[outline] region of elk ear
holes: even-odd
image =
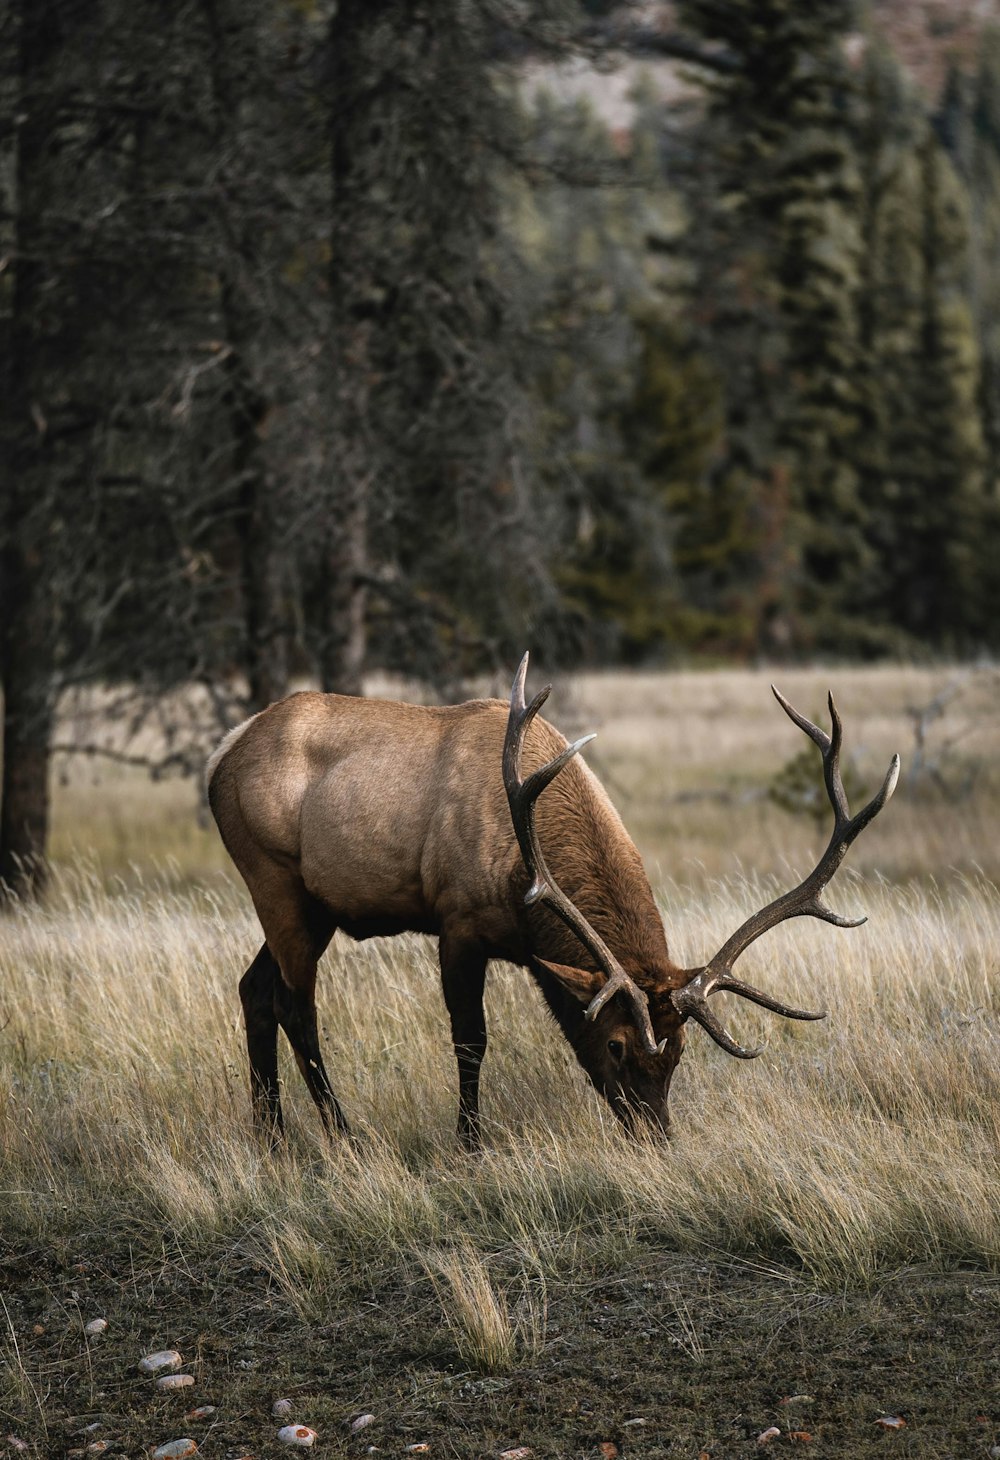
[[[592,972],[536,957],[535,962],[553,976],[567,992],[586,1006],[599,993],[605,982],[605,974],[598,972]]]

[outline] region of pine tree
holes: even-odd
[[[982,35],[977,71],[972,79],[952,67],[938,125],[949,154],[965,184],[968,196],[970,299],[980,354],[980,382],[979,401],[985,452],[984,511],[995,524],[1000,506],[1000,29],[990,27]],[[997,623],[1000,594],[987,592],[983,607],[983,617],[989,625]]]
[[[897,415],[894,463],[900,483],[899,520],[895,565],[896,609],[903,627],[924,640],[969,651],[984,626],[981,615],[983,560],[983,444],[978,410],[979,360],[971,316],[964,290],[967,235],[964,195],[947,159],[929,128],[919,149],[920,257],[918,321],[907,373],[911,408],[906,418]]]
[[[566,657],[637,659],[662,654],[674,637],[670,614],[676,580],[670,543],[670,511],[663,483],[646,470],[647,435],[661,428],[638,399],[649,353],[660,354],[659,368],[673,374],[675,349],[646,351],[649,332],[665,316],[645,269],[647,232],[662,225],[663,184],[641,131],[633,134],[627,155],[622,155],[606,128],[584,103],[562,105],[543,93],[528,118],[538,180],[532,190],[518,189],[511,200],[513,225],[524,239],[533,285],[526,312],[532,321],[524,361],[533,387],[528,450],[542,484],[548,535],[562,543],[555,572],[561,599],[562,649]],[[653,398],[648,409],[655,418],[659,406]]]
[[[873,45],[863,67],[857,140],[864,188],[865,265],[860,300],[864,394],[870,406],[862,464],[870,539],[878,561],[876,615],[918,643],[964,651],[983,641],[984,541],[983,445],[979,414],[979,359],[970,303],[968,196],[919,103],[890,54]],[[941,130],[957,154],[969,156],[968,110],[961,79],[953,75],[946,89]]]
[[[876,564],[858,604],[870,624],[890,642],[902,625],[896,579],[900,535],[905,532],[897,456],[913,416],[910,363],[917,333],[920,265],[917,147],[926,123],[920,106],[893,54],[873,36],[865,52],[858,82],[858,105],[855,117],[855,144],[861,183],[861,270],[858,297],[858,391],[865,411],[855,458],[865,505],[866,528]]]
[[[825,0],[805,7],[786,0],[683,0],[678,9],[685,26],[703,40],[722,44],[732,65],[711,83],[694,176],[690,253],[696,268],[694,304],[725,387],[725,450],[714,471],[714,495],[744,504],[741,515],[752,535],[743,553],[757,564],[747,596],[756,620],[756,641],[775,649],[788,645],[850,645],[857,635],[852,613],[871,567],[856,458],[864,410],[857,388],[860,187],[850,134],[850,84],[840,45],[854,13],[848,0]]]

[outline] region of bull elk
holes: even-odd
[[[337,927],[355,939],[412,931],[437,934],[444,996],[459,1070],[459,1137],[469,1149],[480,1144],[479,1075],[487,1044],[483,997],[487,962],[500,957],[529,970],[586,1073],[625,1126],[668,1130],[668,1091],[691,1018],[731,1055],[747,1060],[762,1052],[739,1045],[710,1008],[711,995],[727,990],[789,1019],[820,1019],[825,1014],[793,1008],[733,976],[733,965],[752,942],[787,918],[808,915],[847,928],[866,921],[839,917],[820,897],[854,840],[886,804],[896,785],[900,761],[894,756],[880,791],[852,818],[839,771],[842,726],[831,695],[829,736],[773,691],[784,712],[819,748],[834,821],[831,839],[815,868],[802,883],[753,915],[700,967],[682,970],[670,957],[662,922],[639,856],[604,789],[577,754],[591,736],[570,744],[538,714],[549,688],[525,703],[526,653],[514,680],[509,706],[491,699],[438,708],[304,691],[275,703],[229,733],[207,763],[208,794],[221,836],[253,899],[266,940],[240,982],[256,1122],[273,1141],[282,1133],[276,1031],[283,1029],[327,1130],[347,1128],[325,1068],[318,1037],[315,998],[317,963]]]

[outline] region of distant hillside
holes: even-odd
[[[931,102],[937,100],[950,61],[955,57],[964,66],[973,67],[979,38],[985,27],[1000,24],[1000,0],[871,0],[873,19],[888,39],[892,47]]]
[[[1000,0],[869,0],[872,19],[932,107],[937,101],[952,58],[971,71],[982,31],[990,25],[1000,26]],[[555,64],[548,62],[526,66],[525,75],[530,90],[545,89],[565,102],[585,99],[613,132],[627,138],[634,113],[634,89],[642,77],[666,103],[690,93],[689,72],[681,63],[649,56],[623,59],[618,66],[594,68],[585,56]],[[670,33],[676,30],[675,7],[669,0],[649,0],[644,4],[630,7],[629,15],[645,27]],[[865,37],[861,31],[848,39],[848,53],[854,59],[862,54]]]

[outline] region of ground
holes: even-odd
[[[625,1271],[583,1274],[550,1297],[544,1351],[505,1375],[485,1375],[466,1369],[446,1335],[438,1335],[433,1289],[428,1282],[344,1294],[322,1323],[302,1324],[263,1271],[234,1251],[220,1251],[198,1268],[168,1259],[137,1266],[135,1252],[45,1254],[45,1262],[19,1259],[4,1276],[10,1322],[24,1335],[22,1357],[45,1414],[43,1453],[58,1457],[83,1444],[78,1432],[95,1421],[115,1452],[141,1453],[149,1443],[190,1434],[208,1455],[276,1455],[271,1405],[278,1396],[292,1399],[294,1417],[319,1431],[319,1453],[402,1455],[408,1445],[426,1443],[432,1455],[477,1459],[526,1445],[536,1457],[599,1457],[610,1442],[622,1456],[735,1457],[760,1453],[756,1437],[773,1425],[782,1431],[771,1450],[797,1444],[818,1456],[985,1456],[1000,1439],[996,1346],[1000,1282],[980,1272],[888,1274],[863,1291],[819,1292],[791,1269],[692,1259],[652,1248]],[[196,1385],[178,1394],[161,1395],[136,1371],[136,1355],[166,1342],[178,1348]],[[81,1324],[96,1313],[108,1315],[108,1333],[95,1343],[84,1340]],[[200,1403],[218,1406],[209,1420],[183,1422],[180,1416]],[[876,1422],[887,1415],[905,1419],[905,1428],[887,1431]],[[349,1423],[365,1412],[376,1418],[354,1436]],[[21,1420],[27,1433],[39,1429],[38,1412]]]

